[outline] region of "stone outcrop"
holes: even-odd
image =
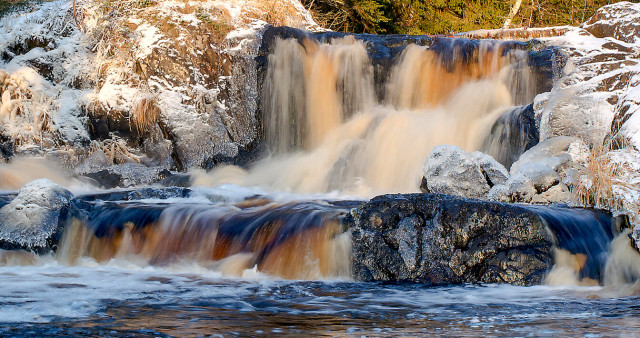
[[[546,45],[558,46],[561,53],[567,56],[567,65],[558,76],[552,90],[548,93],[536,97],[534,108],[540,127],[541,140],[556,136],[576,136],[584,140],[590,145],[598,146],[603,143],[608,147],[615,149],[631,145],[638,149],[637,131],[639,126],[632,116],[638,111],[640,96],[637,88],[640,81],[640,65],[638,59],[638,45],[640,41],[640,24],[637,19],[640,14],[640,5],[627,2],[619,2],[602,7],[579,28],[572,29],[559,38],[545,40]]]
[[[545,273],[553,264],[552,245],[554,240],[541,218],[534,213],[520,206],[466,199],[446,195],[428,194],[411,194],[407,195],[388,195],[377,197],[353,211],[353,271],[355,280],[368,281],[409,281],[439,284],[478,282],[493,283],[509,283],[517,285],[541,284]]]
[[[640,22],[638,19],[640,16],[640,4],[628,2],[619,2],[602,7],[597,10],[595,14],[580,26],[598,38],[611,37],[629,43],[640,43]]]

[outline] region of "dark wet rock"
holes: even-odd
[[[78,196],[77,199],[85,201],[130,201],[146,199],[157,199],[180,198],[188,197],[191,192],[190,189],[179,187],[174,187],[158,188],[149,187],[145,188],[124,190],[117,190],[99,193],[86,194]]]
[[[169,187],[189,187],[191,184],[191,175],[182,173],[170,173],[172,174],[165,177],[165,178],[158,181],[157,183],[162,186]]]
[[[528,105],[515,108],[506,112],[495,122],[490,131],[483,144],[482,150],[493,157],[508,169],[524,152],[537,144],[539,140],[539,130],[535,118],[535,114],[533,108],[533,103]]]
[[[612,37],[618,40],[630,43],[634,43],[640,40],[640,20],[637,19],[640,17],[640,4],[628,2],[619,2],[617,3],[604,6],[597,10],[595,14],[582,25],[583,28],[595,36],[601,38],[608,37]]]
[[[46,179],[38,179],[27,184],[19,191],[16,197],[0,209],[0,248],[5,250],[22,249],[44,252],[55,249],[60,238],[65,224],[73,196],[68,190]]]
[[[366,204],[352,211],[353,243],[353,272],[355,280],[366,281],[407,281],[440,284],[481,282],[486,283],[508,283],[518,285],[541,284],[545,273],[553,264],[552,248],[554,240],[553,235],[548,231],[543,220],[535,213],[521,206],[475,200],[439,194],[410,194],[406,195],[388,195],[376,197]]]
[[[97,182],[102,188],[109,189],[117,187],[123,186],[122,175],[110,171],[106,169],[102,170],[96,172],[83,174],[84,176]]]
[[[15,152],[15,143],[12,139],[1,134],[0,135],[0,160],[1,160],[5,162],[12,158]]]
[[[508,177],[508,171],[490,156],[478,152],[471,154],[456,146],[448,145],[441,145],[432,150],[425,161],[424,174],[420,189],[426,193],[435,193],[455,195],[472,198],[484,198],[491,188],[495,185],[504,183]]]
[[[88,132],[91,138],[97,140],[106,140],[115,137],[121,138],[127,140],[130,145],[135,146],[140,146],[142,137],[146,135],[133,125],[129,111],[119,110],[97,103],[94,103],[86,107],[87,123]]]

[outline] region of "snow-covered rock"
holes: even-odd
[[[640,65],[634,68],[636,73],[627,83],[627,89],[621,96],[615,107],[616,114],[611,127],[612,142],[623,147],[626,140],[636,149],[640,149]]]
[[[508,175],[507,170],[493,158],[480,152],[469,153],[456,146],[450,145],[441,145],[433,149],[426,158],[424,166],[424,173],[421,185],[421,191],[428,193],[437,193],[455,195],[471,198],[484,198],[489,190],[493,185],[505,183]]]
[[[0,208],[0,248],[5,249],[14,249],[18,248],[30,250],[44,251],[52,249],[61,235],[66,217],[73,195],[66,189],[46,179],[38,179],[27,184],[19,191],[17,196],[8,204]]]
[[[554,170],[558,169],[563,165],[572,160],[572,155],[568,153],[569,147],[574,143],[580,141],[574,137],[560,136],[545,141],[533,147],[521,155],[521,156],[512,166],[510,170],[511,176],[518,172],[521,167],[531,163],[542,163]]]
[[[630,43],[636,43],[640,44],[640,3],[619,2],[602,7],[596,11],[596,13],[580,26],[595,36],[600,38],[607,37],[612,37],[618,40]]]
[[[139,163],[159,171],[169,169],[181,170],[196,167],[211,167],[222,161],[233,161],[254,147],[258,137],[258,69],[255,59],[262,40],[262,33],[269,24],[290,26],[315,31],[321,30],[298,0],[267,2],[260,0],[238,1],[167,1],[149,2],[78,0],[53,0],[19,11],[9,13],[0,18],[0,151],[3,159],[16,155],[44,155],[59,150],[74,149],[74,157],[64,165],[83,175],[89,166],[98,171],[116,165]],[[111,162],[86,163],[96,151],[107,153]]]
[[[577,138],[561,137],[552,138],[533,147],[523,154],[518,161],[513,164],[510,171],[510,176],[504,184],[494,186],[488,193],[488,199],[503,202],[523,202],[540,204],[545,203],[564,203],[571,202],[573,198],[568,186],[575,178],[575,168],[585,161],[588,156],[588,147]]]

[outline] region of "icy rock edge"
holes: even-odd
[[[38,179],[27,184],[19,190],[18,195],[8,204],[0,208],[0,249],[23,249],[37,251],[47,251],[53,249],[59,240],[65,223],[73,195],[66,189],[46,179]]]

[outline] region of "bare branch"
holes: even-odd
[[[504,29],[508,29],[510,26],[513,19],[517,13],[521,5],[522,1],[523,0],[516,0],[515,3],[511,9],[509,14],[504,23],[503,27]]]

